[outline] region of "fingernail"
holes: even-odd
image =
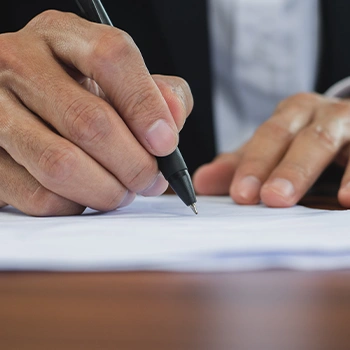
[[[138,194],[140,194],[145,197],[150,196],[158,196],[164,193],[168,187],[168,183],[165,179],[163,175],[160,173],[159,173],[154,182],[147,188]]]
[[[238,192],[240,196],[242,198],[247,200],[252,199],[258,195],[261,186],[261,182],[260,181],[257,177],[253,176],[247,176],[242,179],[238,185]]]
[[[277,194],[281,196],[286,198],[290,197],[294,195],[295,191],[293,184],[288,180],[280,178],[275,178],[273,181],[265,185],[264,188],[268,188]]]
[[[178,143],[178,133],[174,131],[166,121],[162,119],[158,120],[151,126],[146,134],[146,139],[150,146],[155,152],[158,156],[166,155],[172,152],[176,147]]]
[[[135,198],[136,196],[137,195],[133,192],[128,191],[122,202],[118,207],[119,208],[125,207],[131,204]]]

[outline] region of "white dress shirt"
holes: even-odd
[[[213,81],[214,122],[218,153],[232,151],[251,137],[255,129],[272,114],[278,102],[289,96],[298,92],[314,91],[318,61],[319,37],[319,9],[318,0],[209,0],[209,20]]]

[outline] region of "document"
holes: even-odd
[[[164,196],[149,198],[138,197],[129,207],[106,213],[97,212],[88,208],[81,216],[39,218],[29,217],[10,207],[0,210],[0,270],[95,271],[149,270],[170,271],[219,271],[252,270],[275,268],[306,269],[306,270],[350,268],[350,211],[334,211],[311,209],[300,206],[289,208],[269,208],[263,205],[245,206],[235,205],[230,197],[198,197],[197,207],[199,212],[197,216],[175,196]]]

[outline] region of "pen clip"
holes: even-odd
[[[107,14],[100,0],[75,0],[77,5],[85,18],[91,21],[99,23],[106,24],[112,26],[112,23]]]

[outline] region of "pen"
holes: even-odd
[[[179,150],[177,147],[174,152],[167,156],[163,157],[156,157],[159,169],[162,173],[169,184],[174,191],[185,204],[190,207],[195,214],[199,214],[196,207],[196,198],[191,179],[187,167]],[[100,0],[76,0],[76,2],[81,11],[87,19],[95,22],[113,26],[113,25]]]

